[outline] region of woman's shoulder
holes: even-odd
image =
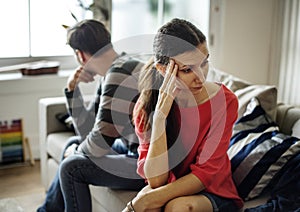
[[[226,94],[231,96],[231,95],[235,96],[235,94],[225,85],[219,82],[207,82],[208,93],[209,92],[211,94],[215,93],[216,94],[222,91],[222,92],[226,93]]]
[[[207,89],[211,98],[214,98],[216,96],[220,96],[218,95],[225,96],[226,102],[238,102],[236,95],[228,88],[223,84],[222,83],[214,82],[208,82],[207,87]]]
[[[206,82],[205,85],[206,90],[207,94],[210,98],[208,99],[211,99],[219,93],[222,89],[222,85],[218,83],[210,82]]]
[[[236,95],[235,95],[233,91],[232,91],[223,84],[221,84],[221,87],[224,93],[226,100],[227,106],[228,108],[232,108],[233,110],[237,110],[238,106],[239,102],[238,104],[238,99]]]

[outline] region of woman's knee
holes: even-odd
[[[182,197],[176,198],[168,202],[165,206],[165,212],[200,212],[198,211],[205,212],[210,212],[212,211],[212,207],[211,204],[204,199],[192,196],[190,198],[188,197]]]
[[[185,212],[194,211],[194,209],[193,204],[188,202],[184,202],[180,200],[177,198],[175,199],[174,199],[170,201],[166,204],[165,209],[164,211],[167,212]]]

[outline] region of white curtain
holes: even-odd
[[[282,38],[282,43],[280,65],[278,97],[280,101],[290,104],[300,105],[300,0],[284,0],[284,10]]]

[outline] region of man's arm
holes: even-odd
[[[77,86],[73,91],[69,91],[65,88],[65,95],[67,99],[67,103],[66,104],[68,111],[72,118],[75,130],[77,134],[78,135],[79,135],[84,139],[88,134],[90,132],[94,125],[96,115],[99,105],[99,101],[101,89],[98,89],[97,93],[93,101],[91,102],[90,103],[88,107],[86,107],[86,103],[84,101],[81,93],[79,88]]]

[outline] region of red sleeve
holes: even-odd
[[[134,121],[135,123],[135,130],[137,137],[138,135],[139,142],[138,153],[139,155],[137,163],[137,172],[142,178],[146,179],[144,172],[144,166],[148,151],[150,144],[150,132],[145,132],[144,129],[144,124],[142,121],[142,111],[141,113],[137,115]],[[176,178],[174,174],[170,171],[169,176],[168,182],[172,182],[176,180]]]
[[[139,154],[138,160],[137,163],[137,172],[141,177],[145,179],[144,168],[144,166],[148,151],[150,142],[149,137],[147,140],[146,134],[144,128],[144,124],[142,120],[142,112],[140,111],[135,117],[134,121],[135,127],[135,132],[139,140],[138,154]],[[136,113],[136,109],[138,105],[138,103],[137,103],[134,109],[134,113]]]
[[[212,109],[212,115],[209,130],[205,136],[205,142],[199,146],[196,159],[196,162],[191,165],[190,166],[192,173],[198,177],[205,186],[208,191],[210,190],[210,186],[213,185],[213,190],[218,187],[223,185],[226,181],[226,177],[231,177],[231,170],[230,163],[229,159],[227,155],[227,151],[232,133],[232,129],[235,122],[237,118],[238,102],[235,95],[225,91],[225,99],[220,98],[215,102],[210,103],[212,108],[216,105],[216,109]],[[226,101],[226,104],[223,103]]]

